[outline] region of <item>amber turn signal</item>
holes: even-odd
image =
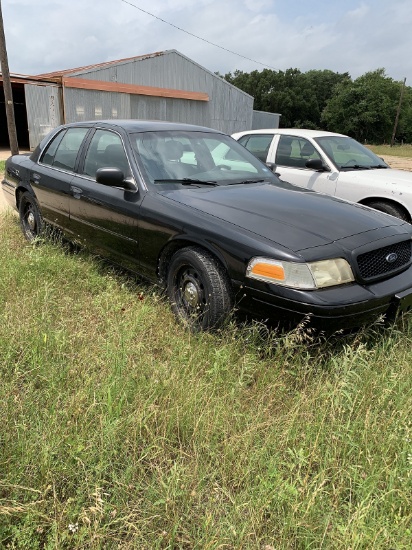
[[[253,275],[276,280],[281,281],[285,281],[285,273],[284,268],[280,265],[269,264],[269,263],[258,262],[252,266],[251,271]]]

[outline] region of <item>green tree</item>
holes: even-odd
[[[305,73],[293,67],[284,71],[277,71],[266,69],[249,73],[238,71],[224,75],[226,80],[254,97],[254,108],[258,110],[272,112],[281,114],[280,125],[284,127],[312,128],[326,129],[347,134],[358,140],[373,143],[389,142],[391,138],[402,84],[386,76],[384,68],[366,73],[353,81],[348,73],[338,73],[328,70],[311,70]],[[412,88],[405,87],[396,138],[398,142],[412,142]]]
[[[294,67],[283,71],[276,71],[267,69],[245,73],[237,70],[233,74],[229,73],[224,76],[226,80],[255,98],[254,109],[282,114],[281,125],[285,127],[303,127],[320,128],[321,115],[328,99],[332,96],[335,86],[341,82],[350,79],[348,73],[340,74],[327,70],[321,71],[315,70],[304,73]]]
[[[322,114],[321,120],[325,129],[340,132],[351,136],[360,141],[366,141],[372,143],[381,143],[390,141],[393,128],[400,91],[399,83],[386,76],[384,68],[367,73],[353,81],[347,80],[343,81],[336,86],[334,95],[328,102]]]
[[[316,106],[311,118],[312,121],[317,128],[321,128],[322,124],[321,119],[322,113],[328,101],[332,97],[337,86],[344,82],[350,82],[351,80],[349,73],[337,73],[330,70],[311,70],[305,73],[305,89],[310,91],[311,95],[315,98]]]

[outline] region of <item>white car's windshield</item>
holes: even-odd
[[[131,134],[132,144],[136,151],[145,175],[150,183],[171,183],[213,185],[223,185],[264,181],[277,182],[278,180],[271,170],[234,140],[226,135],[203,132],[177,131],[169,132],[163,131]]]
[[[359,170],[383,168],[388,168],[388,165],[371,151],[352,138],[341,136],[326,136],[315,138],[315,140],[325,153],[329,157],[339,170]]]

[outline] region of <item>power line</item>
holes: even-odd
[[[228,49],[224,47],[214,43],[206,39],[188,31],[153,14],[145,10],[126,0],[119,0],[128,5],[166,24],[197,39],[237,56],[244,59],[263,66],[275,70],[279,70],[269,65],[247,57],[243,55]]]

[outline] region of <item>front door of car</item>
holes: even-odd
[[[275,149],[276,153],[273,161],[276,165],[276,171],[281,179],[289,182],[295,185],[331,195],[335,195],[338,172],[332,170],[328,171],[319,171],[312,169],[306,167],[306,162],[311,159],[322,160],[325,166],[330,166],[321,154],[309,140],[301,137],[284,135],[280,135]]]
[[[79,154],[80,147],[90,128],[82,127],[65,129],[58,133],[51,141],[41,155],[35,169],[29,174],[32,187],[40,205],[43,217],[49,222],[61,228],[70,233],[69,212],[69,201],[70,185],[73,178],[73,174]]]
[[[97,129],[91,139],[84,157],[79,167],[79,173],[72,180],[70,186],[70,222],[77,240],[119,264],[135,270],[138,256],[138,215],[142,197],[138,190],[130,191],[122,188],[103,185],[96,182],[96,170],[105,167],[112,167],[121,169],[126,177],[131,177],[132,173],[126,152],[121,137],[117,133],[107,130]]]

